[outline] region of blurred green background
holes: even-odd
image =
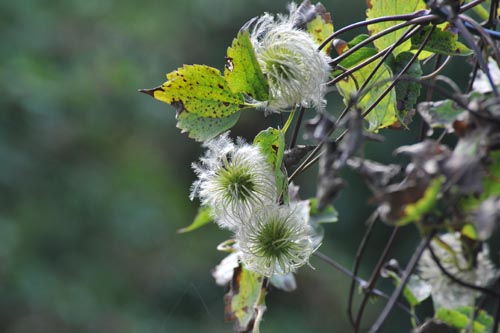
[[[86,0],[24,0],[0,2],[0,107],[0,332],[17,333],[48,332],[174,332],[232,332],[232,324],[223,322],[223,288],[215,285],[209,271],[225,256],[214,248],[231,235],[212,225],[192,234],[178,235],[176,230],[190,223],[197,209],[197,202],[188,201],[189,188],[195,176],[189,166],[203,150],[175,128],[174,109],[137,92],[137,88],[150,88],[163,83],[165,74],[184,64],[199,63],[222,68],[226,49],[239,29],[247,20],[264,12],[285,12],[286,1],[198,0]],[[267,298],[268,309],[262,328],[262,332],[347,332],[349,328],[346,312],[346,301],[349,279],[314,258],[310,261],[316,270],[304,267],[298,277],[299,290],[289,294],[275,290]],[[341,214],[340,223],[329,225],[322,250],[349,268],[362,234],[369,194],[358,178],[346,173],[350,186],[335,203]],[[364,1],[345,2],[337,0],[325,2],[338,28],[364,18]],[[278,119],[272,117],[265,119],[261,113],[246,113],[233,131],[234,135],[252,136]],[[370,157],[389,159],[391,150],[403,140],[414,141],[415,132],[395,132],[385,148],[372,146]],[[365,263],[374,263],[390,229],[381,225],[377,230]],[[305,197],[314,195],[316,176],[313,170],[299,179]],[[404,261],[415,244],[414,229],[403,232],[410,240],[397,253]],[[396,313],[396,322],[403,331],[409,327],[408,319]],[[367,318],[373,318],[375,312],[369,311]],[[369,309],[381,310],[376,303]]]

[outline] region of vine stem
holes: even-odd
[[[361,262],[361,258],[363,257],[366,246],[373,233],[373,229],[378,215],[378,211],[374,211],[370,216],[367,221],[368,227],[364,234],[360,244],[359,244],[356,255],[353,267],[353,274],[357,276],[359,268]],[[348,314],[350,322],[353,327],[355,326],[355,322],[352,309],[353,308],[353,304],[355,285],[354,280],[352,280],[351,283],[349,295],[348,300]]]
[[[288,148],[291,149],[294,147],[295,147],[296,141],[297,140],[301,124],[302,124],[303,117],[305,112],[305,109],[302,105],[299,110],[298,117],[298,119],[297,119],[293,130]]]
[[[315,251],[314,256],[315,256],[342,273],[348,276],[354,280],[363,288],[366,283],[367,282],[360,278],[341,265],[330,257],[326,255],[319,251]],[[421,320],[406,306],[399,301],[396,305],[401,309],[414,318],[418,323]],[[371,289],[370,293],[378,297],[386,299],[391,298],[387,294],[377,289]]]
[[[424,119],[421,119],[421,123],[419,135],[418,140],[419,142],[423,141],[424,138],[428,130],[428,126]],[[432,80],[432,84],[428,86],[427,85],[426,94],[426,102],[428,102],[431,100],[434,93],[435,82],[435,78],[433,75]],[[435,67],[434,67],[436,72],[438,70],[435,68],[439,68],[440,63],[442,58],[441,55],[438,55],[436,60]]]
[[[431,240],[434,236],[437,230],[432,230],[420,243],[410,260],[406,267],[402,277],[400,283],[394,291],[386,305],[374,324],[372,326],[369,331],[369,333],[374,333],[378,332],[391,312],[399,297],[405,287],[423,252],[427,247]]]
[[[345,58],[353,53],[361,47],[367,44],[367,40],[370,42],[384,35],[395,31],[403,28],[410,25],[419,25],[431,22],[435,17],[431,15],[427,15],[404,23],[390,28],[383,31],[371,37],[366,39],[352,48],[351,48],[333,60],[333,62],[339,62]],[[328,87],[329,86],[333,85],[343,79],[347,76],[360,69],[366,66],[372,62],[385,55],[385,53],[392,49],[392,45],[368,58],[361,63],[340,74],[332,80],[327,83]],[[412,36],[405,36],[407,37],[397,42],[401,43],[405,41]]]
[[[319,47],[318,49],[321,50],[327,46],[331,41],[340,35],[348,31],[361,27],[379,23],[391,21],[408,21],[421,15],[418,13],[413,13],[411,14],[397,15],[380,17],[368,20],[357,22],[349,25],[345,27],[338,30],[326,38]]]
[[[400,44],[408,39],[421,28],[419,27],[415,27],[405,33],[399,40],[389,47],[388,47],[374,56],[370,57],[368,60],[338,76],[344,77],[361,68],[367,65],[378,58],[382,56],[385,58]],[[395,80],[370,107],[362,116],[365,117],[387,94],[394,86],[396,84],[396,80],[410,67],[423,49],[427,42],[434,28],[434,26],[421,46],[407,64],[398,75]],[[314,157],[329,136],[333,133],[333,128],[315,148],[288,179],[290,181],[297,175],[302,172],[318,160]],[[374,71],[370,74],[369,79],[373,77],[374,73],[382,64],[384,60],[381,60]],[[345,115],[347,110],[350,110],[348,105],[340,115],[339,120]],[[338,141],[346,134],[343,132],[336,141]],[[366,87],[366,83],[362,86]]]
[[[498,65],[500,62],[500,53],[496,44],[488,33],[486,33],[485,29],[480,26],[482,25],[480,25],[472,19],[465,15],[460,15],[459,17],[466,23],[467,23],[473,26],[487,46],[488,45],[489,45],[494,55],[494,57]],[[482,54],[482,50],[478,47],[478,48]]]
[[[367,86],[371,80],[372,80],[376,73],[384,63],[385,61],[394,50],[397,47],[405,41],[413,36],[420,28],[414,26],[409,29],[394,43],[389,47],[383,50],[383,51],[379,53],[384,55],[382,57],[375,67],[364,81],[361,87],[356,87],[357,91],[363,91]],[[349,108],[346,108],[343,113],[339,116],[338,122],[346,115]]]
[[[379,259],[377,264],[371,276],[366,289],[369,290],[374,286],[379,276],[380,272],[388,257],[395,243],[399,229],[397,226],[393,231],[389,240],[386,245],[380,258]],[[359,332],[364,311],[369,299],[368,296],[370,294],[365,294],[358,311],[357,316],[355,323],[354,330],[355,333]]]
[[[439,66],[439,62],[436,62],[435,69],[430,73],[426,75],[420,77],[420,80],[424,81],[427,80],[434,79],[449,63],[452,58],[451,56],[447,56],[445,60]]]
[[[430,39],[437,26],[433,25],[430,30],[427,34],[424,40],[418,49],[412,57],[400,72],[396,76],[391,83],[385,90],[365,111],[362,115],[363,118],[367,116],[381,101],[390,91],[396,84],[401,76],[405,73],[418,57],[423,50]]]
[[[476,44],[472,36],[468,31],[461,19],[457,18],[452,20],[454,24],[462,34],[465,40],[469,47],[473,50],[476,55],[476,58],[481,68],[485,74],[492,88],[495,97],[500,97],[499,93],[495,85],[490,72],[487,65],[482,56],[481,51]]]
[[[496,300],[496,309],[495,313],[494,322],[492,330],[492,333],[497,333],[499,328],[500,316],[500,298]]]

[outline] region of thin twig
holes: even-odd
[[[496,309],[495,313],[494,322],[492,330],[492,333],[497,333],[499,328],[500,316],[500,298],[496,300]]]
[[[366,39],[335,58],[332,62],[335,63],[339,62],[356,51],[370,42],[379,38],[384,35],[395,31],[410,25],[422,25],[431,21],[435,18],[431,15],[427,15],[404,23],[384,30],[379,33],[372,36]],[[327,83],[328,87],[329,86],[333,85],[343,79],[347,76],[360,69],[368,65],[379,58],[383,56],[392,49],[392,45],[391,45],[374,55],[366,59],[362,62],[339,75],[332,80]],[[397,42],[402,43],[412,36],[405,36],[407,37]]]
[[[288,148],[291,149],[295,146],[298,135],[303,118],[305,111],[305,109],[302,105],[299,110],[298,118],[297,119],[293,130]]]
[[[432,79],[436,77],[449,63],[452,58],[451,56],[447,56],[445,60],[439,66],[439,62],[436,62],[436,65],[434,71],[426,75],[421,76],[420,79],[421,81]]]
[[[410,38],[420,30],[421,26],[412,26],[394,43],[392,44],[390,48],[384,55],[377,64],[370,74],[365,80],[363,84],[358,90],[360,91],[366,88],[370,81],[375,75],[378,70],[385,62],[391,53],[401,44],[405,41]]]
[[[418,140],[420,143],[424,138],[428,130],[428,126],[425,120],[422,117],[421,122],[420,130]],[[433,76],[432,79],[432,85],[427,86],[426,93],[426,102],[432,101],[431,100],[434,92],[435,84],[435,76]],[[442,58],[441,55],[438,55],[436,60],[435,67],[435,68],[439,68],[440,63]],[[436,69],[435,72],[437,71]]]
[[[357,276],[359,268],[361,262],[361,258],[363,257],[366,246],[372,234],[373,229],[375,224],[375,222],[378,216],[378,212],[376,209],[370,216],[367,220],[368,227],[364,234],[363,238],[360,243],[358,247],[353,267],[353,274]],[[355,326],[355,322],[352,310],[354,297],[355,285],[354,280],[352,280],[348,299],[348,314],[350,322],[353,327]]]
[[[425,47],[437,26],[433,25],[430,30],[427,34],[424,40],[418,49],[402,70],[398,73],[391,83],[377,99],[373,102],[371,106],[366,109],[362,116],[364,118],[373,110],[390,91],[396,84],[398,80],[408,69],[418,57]]]
[[[459,17],[464,21],[474,26],[477,30],[482,40],[484,41],[486,45],[490,46],[497,64],[500,64],[500,52],[497,47],[496,44],[488,33],[486,33],[484,28],[472,19],[465,15],[460,15]],[[480,54],[482,55],[482,51]]]
[[[402,277],[400,283],[394,291],[385,307],[371,328],[370,327],[369,333],[374,333],[378,332],[391,312],[399,297],[401,293],[405,287],[423,252],[433,237],[436,231],[433,230],[423,239],[421,241],[410,260],[406,267]]]
[[[327,46],[331,41],[340,35],[346,32],[357,28],[375,24],[378,23],[390,21],[407,21],[417,17],[421,15],[418,11],[417,13],[389,16],[380,17],[368,20],[357,22],[349,25],[345,27],[338,30],[326,38],[319,47],[318,49],[321,50]]]
[[[363,288],[367,281],[365,281],[354,274],[334,260],[321,252],[317,251],[313,255],[322,260],[329,265],[347,276],[348,276],[354,280]],[[396,305],[401,309],[414,318],[418,323],[420,320],[415,314],[411,312],[411,310],[401,302],[397,302]],[[369,291],[373,295],[387,300],[391,297],[385,293],[377,289],[373,289]]]
[[[460,18],[453,19],[453,24],[456,26],[468,45],[474,52],[477,60],[481,68],[485,74],[493,90],[492,91],[495,97],[500,97],[499,93],[495,85],[490,72],[487,64],[483,58],[480,50],[476,44],[472,36],[466,28]]]
[[[399,229],[398,227],[395,227],[382,253],[372,274],[368,283],[367,290],[369,291],[374,286],[380,275],[380,272],[386,262],[389,255],[395,243]],[[361,322],[364,314],[365,309],[369,299],[367,294],[365,294],[358,311],[357,316],[355,323],[354,332],[358,333],[361,326]]]

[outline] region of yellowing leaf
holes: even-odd
[[[245,107],[243,97],[239,93],[234,93],[230,90],[226,81],[221,75],[219,70],[214,68],[203,65],[186,65],[176,71],[167,74],[168,81],[154,91],[154,98],[172,105],[177,109],[177,116],[184,112],[196,114],[202,117],[211,118],[219,118],[228,116],[236,112]]]
[[[384,16],[407,14],[420,10],[426,10],[426,3],[422,0],[367,0],[368,9],[366,10],[367,19],[372,19]],[[384,36],[374,41],[374,44],[378,50],[382,50],[392,45],[400,39],[408,28],[406,27]],[[369,34],[373,35],[396,25],[394,21],[388,21],[375,24],[368,26]],[[394,49],[393,53],[395,56],[401,52],[410,50],[411,46],[411,41],[407,40]]]
[[[325,18],[321,16],[317,16],[316,18],[311,21],[307,23],[307,32],[312,36],[314,41],[319,45],[329,36],[334,33],[334,28],[330,18],[329,12],[328,17],[329,20],[325,20]],[[329,47],[325,47],[323,50],[327,53],[329,52]]]
[[[441,185],[444,183],[445,179],[444,177],[439,177],[431,181],[431,182],[425,191],[422,197],[412,204],[407,205],[404,210],[404,217],[399,220],[395,225],[404,225],[414,221],[419,221],[423,216],[425,214],[432,210],[435,206],[441,189]]]
[[[226,321],[235,321],[234,327],[236,332],[246,332],[253,328],[258,327],[265,307],[265,300],[266,290],[264,286],[264,277],[260,274],[249,271],[241,265],[235,269],[229,292],[224,296],[225,308],[225,317]]]
[[[259,65],[249,36],[249,32],[246,30],[239,33],[237,37],[232,41],[232,46],[228,48],[226,60],[227,61],[224,76],[230,89],[234,93],[243,93],[258,101],[264,101],[268,100],[269,94],[269,87],[266,79]]]
[[[299,28],[308,32],[312,38],[318,45],[322,44],[325,39],[333,33],[334,29],[330,14],[323,5],[319,3],[312,5],[309,0],[304,0],[298,8],[296,14],[297,18],[296,23]],[[322,49],[325,53],[329,54],[332,44]]]
[[[475,227],[471,224],[467,224],[462,228],[461,233],[462,235],[468,237],[469,239],[476,240],[478,239],[477,234]]]
[[[213,137],[233,126],[239,117],[239,111],[252,106],[245,104],[243,96],[239,93],[233,93],[218,69],[202,65],[187,65],[166,75],[168,80],[162,86],[152,89],[144,89],[140,91],[148,94],[159,100],[172,105],[176,110],[177,126],[185,132],[189,132],[189,136],[199,141],[204,141]]]
[[[396,92],[392,89],[365,118],[369,122],[368,131],[377,132],[378,130],[392,125],[397,121],[396,112]],[[356,105],[362,110],[362,113],[376,101],[382,93],[391,83],[392,74],[389,67],[383,64],[376,73],[370,83],[372,87],[364,91],[364,95],[358,100]],[[357,94],[357,87],[363,83],[374,70],[376,63],[371,63],[357,71],[336,84],[339,92],[344,98],[344,103],[348,106],[351,96]]]

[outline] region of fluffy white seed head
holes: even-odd
[[[323,108],[325,103],[324,98],[326,90],[326,83],[329,77],[330,69],[329,63],[331,59],[322,52],[318,51],[318,46],[307,32],[297,29],[294,25],[297,13],[295,6],[290,6],[290,16],[279,16],[275,18],[267,13],[258,19],[251,34],[251,40],[260,66],[263,72],[268,78],[270,90],[270,96],[265,107],[267,111],[277,112],[298,106]]]
[[[315,250],[312,239],[312,231],[308,223],[308,215],[299,207],[273,204],[263,207],[245,219],[241,229],[237,232],[236,237],[242,254],[241,261],[248,269],[269,277],[276,274],[283,275],[294,271],[308,262],[310,256]]]
[[[215,139],[210,140],[205,144],[207,151],[198,164],[193,164],[193,168],[198,176],[198,180],[193,183],[191,195],[191,200],[196,196],[200,198],[202,205],[210,207],[213,217],[220,227],[235,231],[240,227],[241,219],[250,214],[254,208],[277,200],[277,191],[274,173],[270,165],[258,146],[247,144],[240,139],[235,145],[229,137],[227,132]]]
[[[489,250],[486,243],[476,257],[474,263],[464,255],[459,232],[443,234],[440,238],[449,248],[447,248],[435,240],[431,242],[432,248],[443,267],[454,276],[463,281],[477,286],[484,287],[498,274],[495,269],[489,258]],[[453,308],[465,306],[472,306],[475,298],[479,296],[478,292],[471,290],[456,283],[443,274],[433,259],[428,248],[423,254],[419,262],[418,268],[420,276],[423,280],[430,284],[432,289],[432,298],[436,307],[440,307]]]

